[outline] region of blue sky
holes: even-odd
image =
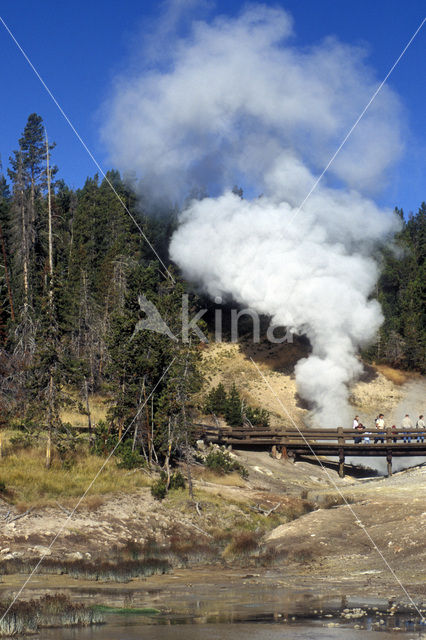
[[[1,16],[9,26],[86,143],[105,170],[109,168],[107,153],[99,139],[100,108],[109,93],[114,76],[127,66],[139,42],[152,32],[152,21],[158,13],[159,2],[122,0],[121,4],[95,0],[66,2],[16,0],[2,3]],[[295,43],[299,46],[309,46],[329,35],[337,36],[342,41],[367,47],[370,65],[376,69],[378,79],[383,78],[425,15],[424,2],[417,0],[406,2],[397,0],[289,0],[275,3],[289,11],[294,19]],[[0,150],[4,168],[30,113],[37,112],[43,117],[51,140],[57,143],[53,158],[60,169],[60,175],[70,186],[81,187],[87,175],[95,174],[96,168],[7,33],[0,24],[1,87]],[[414,210],[426,196],[424,178],[426,166],[426,100],[425,75],[426,25],[389,79],[390,83],[402,99],[409,127],[405,155],[396,167],[391,183],[378,201],[387,206],[401,205],[405,211]],[[199,11],[205,17],[222,13],[230,15],[238,13],[244,3],[219,1]]]

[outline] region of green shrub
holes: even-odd
[[[247,469],[237,461],[232,459],[229,453],[217,449],[209,452],[205,460],[206,467],[219,474],[228,474],[234,472],[238,472],[243,479],[247,479],[248,475]]]
[[[11,436],[10,441],[10,445],[12,445],[13,449],[26,449],[31,447],[35,443],[35,438],[29,433],[22,432],[15,435]]]
[[[213,413],[219,415],[224,415],[226,411],[228,398],[224,387],[221,382],[217,387],[211,389],[206,399],[205,405],[205,409],[206,413]]]
[[[151,487],[151,493],[154,498],[160,501],[164,499],[167,493],[166,482],[166,481],[161,478],[160,479],[153,483]]]
[[[128,439],[117,447],[116,454],[119,458],[119,461],[117,463],[117,467],[125,469],[133,469],[144,465],[145,461],[141,454],[137,451],[132,451],[132,440]]]
[[[248,420],[253,427],[268,428],[270,420],[269,413],[266,409],[254,408],[244,404],[234,383],[228,393],[221,382],[217,387],[213,387],[208,394],[205,400],[204,409],[205,413],[212,413],[224,417],[230,426],[240,426],[244,423],[244,419]]]
[[[158,500],[164,499],[167,493],[168,489],[171,490],[185,489],[186,484],[185,479],[181,472],[178,471],[170,476],[170,482],[167,490],[167,475],[165,471],[161,471],[160,477],[151,487],[151,492],[154,498]]]
[[[105,456],[114,450],[114,455],[118,458],[117,463],[117,468],[128,469],[133,469],[145,465],[145,460],[139,451],[132,451],[133,443],[133,438],[128,438],[124,440],[117,445],[118,439],[118,432],[109,428],[107,423],[103,421],[99,421],[94,432],[94,441],[91,448],[92,453],[101,456]]]
[[[53,443],[58,455],[64,469],[71,470],[75,463],[75,458],[77,447],[77,436],[70,423],[59,423],[57,426],[53,434]]]
[[[181,472],[177,472],[171,475],[170,484],[169,488],[172,489],[185,489],[186,483],[185,484],[185,479]]]
[[[225,417],[227,423],[231,426],[241,426],[243,422],[243,414],[242,416],[243,405],[238,391],[234,383],[229,393],[226,406]]]
[[[254,408],[247,406],[244,411],[246,417],[249,421],[253,427],[268,428],[270,425],[270,420],[269,413],[266,409]]]
[[[105,421],[99,421],[96,426],[94,433],[94,441],[92,445],[91,452],[97,455],[102,456],[106,455],[112,451],[117,443],[118,439],[118,435],[116,431],[114,432],[110,429]]]

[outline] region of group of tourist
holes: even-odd
[[[357,435],[353,438],[355,443],[364,443],[369,444],[371,440],[370,436],[374,437],[374,444],[379,443],[385,443],[386,429],[384,414],[380,413],[375,420],[375,432],[367,431],[365,426],[360,421],[357,414],[353,421],[353,429],[357,431]],[[401,429],[403,429],[402,437],[403,443],[410,443],[413,437],[417,437],[417,442],[423,443],[425,436],[425,423],[423,415],[420,415],[414,428],[410,415],[406,414],[401,423]],[[398,440],[397,425],[392,425],[391,428],[393,435],[392,439],[395,444]]]

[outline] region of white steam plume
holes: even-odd
[[[294,221],[290,222],[321,171],[377,87],[377,81],[364,62],[364,51],[329,39],[310,49],[301,50],[291,44],[292,26],[287,12],[255,4],[236,18],[218,18],[211,23],[195,22],[189,36],[174,42],[168,63],[119,79],[108,107],[108,118],[103,132],[113,160],[124,172],[135,171],[142,177],[141,190],[156,199],[165,196],[182,201],[192,187],[205,187],[213,197],[191,203],[182,214],[180,226],[172,240],[170,253],[188,278],[201,283],[210,295],[231,294],[236,300],[273,317],[273,322],[309,336],[313,349],[312,355],[298,363],[295,376],[301,395],[315,403],[317,423],[329,427],[348,419],[348,383],[359,375],[361,366],[356,356],[359,347],[371,341],[382,321],[380,306],[369,298],[379,274],[372,253],[375,244],[396,228],[397,220],[366,197],[382,186],[385,171],[401,152],[400,107],[396,95],[385,85],[327,173],[328,186],[318,186]],[[237,182],[263,197],[245,201],[230,192],[230,187]]]

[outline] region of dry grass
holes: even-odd
[[[229,474],[218,474],[208,469],[202,468],[196,468],[193,474],[195,479],[197,480],[206,482],[223,486],[229,486],[243,488],[247,486],[247,484],[236,471]]]
[[[376,370],[380,372],[383,376],[393,383],[397,385],[402,385],[412,379],[416,375],[411,372],[402,371],[383,364],[375,365]]]
[[[267,409],[270,413],[271,426],[281,426],[289,422],[281,403],[285,405],[295,421],[302,425],[306,411],[299,406],[296,391],[296,384],[290,373],[297,359],[303,355],[298,346],[294,345],[272,345],[273,349],[264,344],[254,345],[227,343],[214,343],[202,352],[202,368],[206,378],[207,384],[200,394],[200,400],[207,390],[221,382],[229,389],[235,381],[242,398],[251,406]],[[253,357],[267,381],[263,380],[261,376],[248,357]]]
[[[59,499],[65,506],[67,498],[81,497],[105,461],[101,458],[81,451],[71,469],[64,469],[60,461],[54,458],[51,468],[47,470],[44,466],[44,450],[40,448],[32,448],[19,451],[1,459],[0,470],[0,479],[6,484],[6,492],[5,497],[11,502],[18,505],[23,509],[33,506],[55,505]],[[129,493],[149,484],[149,480],[145,474],[137,473],[130,474],[125,470],[118,469],[113,458],[111,459],[97,478],[86,499],[87,507],[93,511],[101,505],[99,496],[117,493],[123,491]]]
[[[288,374],[293,372],[295,366],[300,359],[307,356],[309,352],[307,346],[303,345],[298,342],[279,344],[275,344],[265,341],[255,344],[250,339],[243,342],[243,349],[246,357],[251,357],[260,364],[263,364],[270,369]]]
[[[11,604],[7,601],[0,602],[0,637],[23,636],[36,633],[42,627],[58,627],[85,626],[103,622],[101,614],[93,608],[79,603],[75,604],[65,594],[57,594],[53,595],[46,595],[36,600],[22,601],[16,601]]]
[[[100,420],[105,420],[107,411],[108,410],[107,399],[105,396],[98,394],[94,394],[89,397],[89,403],[91,414],[92,424],[97,424]],[[87,416],[78,411],[77,407],[69,407],[63,409],[61,412],[61,418],[64,423],[69,423],[73,426],[87,426]],[[77,401],[77,398],[72,398]]]
[[[100,508],[105,502],[105,498],[99,495],[88,495],[90,496],[86,496],[82,502],[82,506],[89,511],[93,512]]]
[[[223,558],[245,555],[249,555],[258,550],[260,537],[259,532],[249,531],[240,531],[235,533],[223,553]]]
[[[195,487],[194,496],[202,516],[196,519],[197,525],[209,534],[217,545],[223,549],[239,534],[247,534],[247,539],[252,538],[252,533],[258,540],[267,531],[271,530],[280,525],[286,523],[289,519],[286,512],[274,513],[267,517],[250,508],[253,506],[247,498],[245,504],[227,495],[215,494],[205,491],[200,487]],[[187,492],[175,491],[168,494],[162,505],[170,511],[192,517],[196,514],[193,502],[189,500]],[[234,547],[232,546],[229,551],[232,556]],[[244,535],[241,541],[241,547],[245,546],[243,542]]]

